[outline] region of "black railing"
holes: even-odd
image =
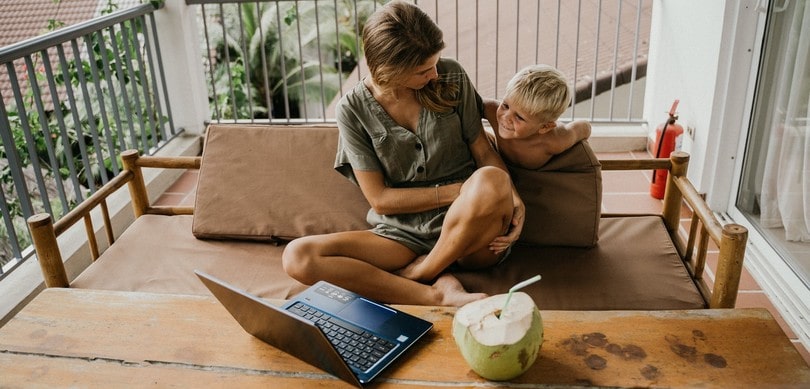
[[[121,170],[117,156],[121,150],[136,148],[147,154],[153,153],[180,132],[173,125],[157,35],[153,5],[145,4],[74,25],[0,49],[0,161],[3,165],[0,207],[3,222],[0,226],[0,238],[3,246],[0,255],[0,277],[27,257],[30,240],[25,220],[37,212],[48,212],[57,220]]]

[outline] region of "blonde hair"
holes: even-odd
[[[519,71],[507,84],[504,99],[509,99],[512,105],[516,105],[526,110],[533,116],[543,122],[557,120],[564,112],[571,103],[571,92],[565,77],[560,71],[549,65],[538,64],[528,66]]]
[[[420,8],[412,4],[400,1],[394,1],[385,5],[369,17],[365,24],[363,31],[364,55],[372,77],[377,85],[384,88],[394,87],[399,80],[407,77],[409,72],[422,65],[445,47],[442,30]],[[417,99],[427,109],[437,112],[447,112],[458,103],[456,98],[459,88],[457,84],[445,82],[440,79],[434,80],[416,92]]]

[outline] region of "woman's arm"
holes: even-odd
[[[460,183],[436,186],[413,188],[390,188],[385,185],[382,171],[362,171],[354,170],[354,174],[364,195],[374,211],[381,215],[385,215],[422,212],[451,204],[457,198],[462,184]]]

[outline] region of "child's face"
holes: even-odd
[[[538,119],[519,106],[511,103],[511,99],[505,98],[501,103],[497,109],[498,131],[501,138],[506,139],[519,139],[528,137],[539,133],[541,134],[548,131],[548,123]]]

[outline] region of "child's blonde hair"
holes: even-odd
[[[504,99],[509,99],[512,105],[517,105],[539,120],[544,122],[557,120],[569,106],[571,101],[571,92],[566,79],[562,72],[551,66],[542,64],[528,66],[519,71],[507,84]]]

